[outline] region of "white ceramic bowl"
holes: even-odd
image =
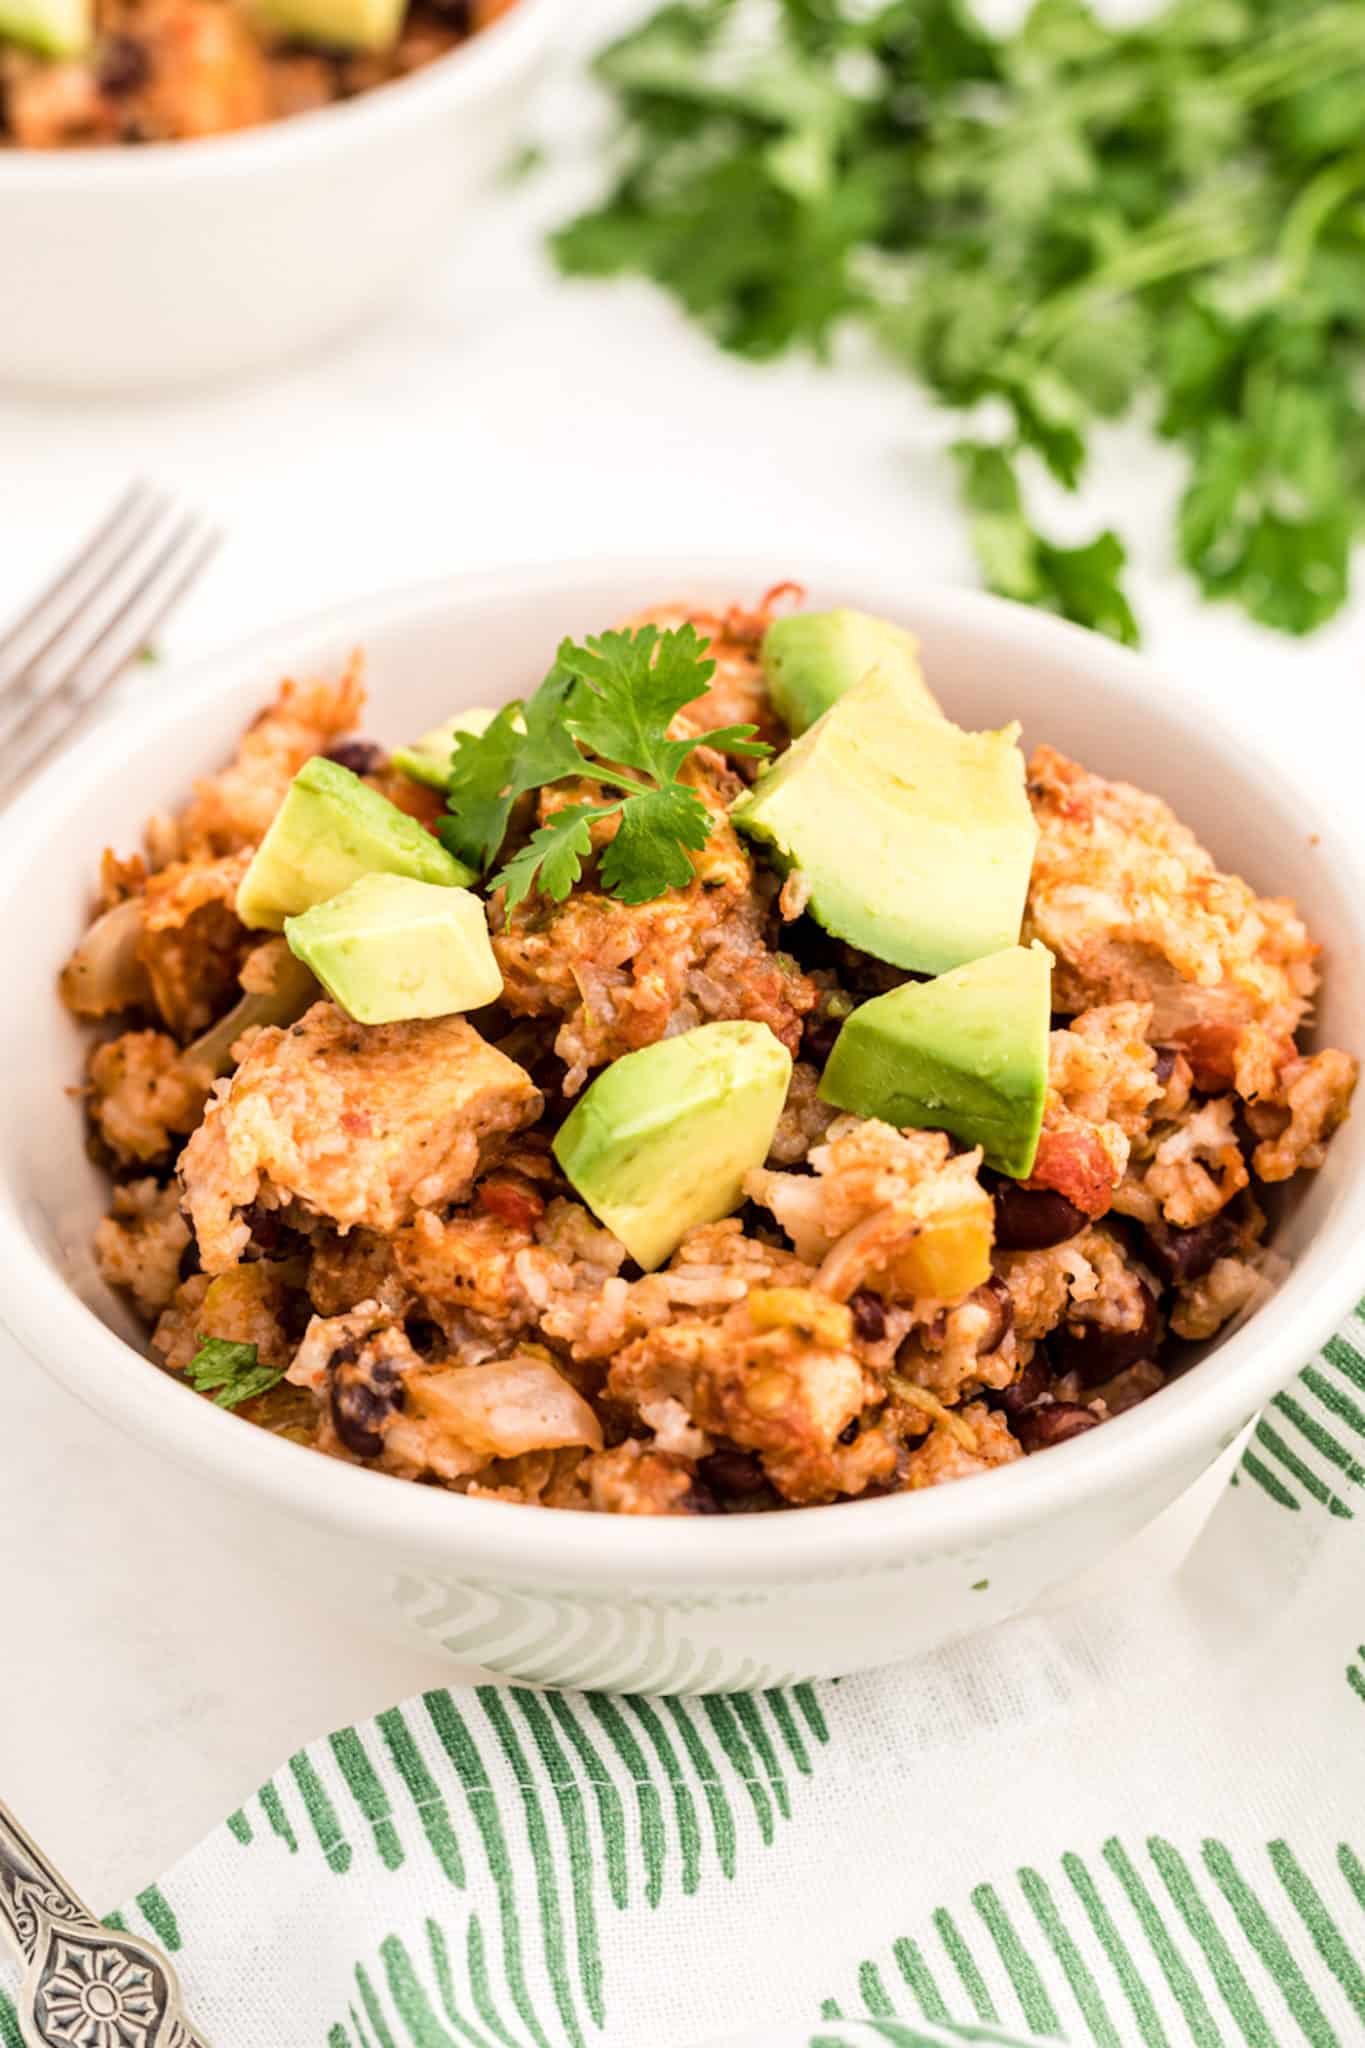
[[[409,77],[325,109],[224,137],[148,146],[62,151],[0,150],[0,276],[6,280],[0,326],[0,379],[66,389],[149,389],[246,371],[288,356],[365,318],[425,261],[440,260],[457,222],[519,139],[527,90],[568,10],[568,0],[518,0],[518,4],[462,47]]]
[[[466,1499],[331,1461],[221,1413],[146,1362],[135,1327],[95,1274],[89,1240],[108,1190],[85,1156],[75,1082],[85,1039],[56,999],[56,972],[82,928],[100,848],[133,848],[147,812],[187,794],[192,777],[218,765],[281,673],[331,668],[358,642],[368,648],[372,731],[395,742],[425,728],[460,704],[516,694],[539,678],[560,635],[598,628],[656,599],[746,599],[791,574],[805,577],[812,605],[848,602],[903,620],[922,636],[928,673],[951,714],[971,726],[1023,719],[1026,744],[1045,736],[1092,766],[1162,791],[1226,862],[1265,887],[1297,897],[1327,949],[1322,1035],[1357,1048],[1365,1009],[1365,877],[1357,856],[1316,818],[1313,801],[1136,656],[1047,617],[966,592],[908,590],[893,576],[825,574],[808,562],[664,560],[535,570],[418,589],[285,629],[172,678],[137,712],[95,734],[44,776],[6,820],[0,943],[7,964],[7,1053],[0,1078],[0,1314],[35,1357],[93,1408],[238,1497],[243,1521],[280,1520],[279,1571],[342,1579],[374,1615],[397,1605],[434,1645],[512,1675],[623,1690],[746,1688],[886,1663],[1021,1610],[1135,1533],[1203,1472],[1263,1401],[1295,1371],[1358,1294],[1365,1221],[1365,1112],[1337,1134],[1325,1169],[1291,1192],[1277,1238],[1295,1263],[1277,1295],[1162,1394],[1093,1433],[989,1475],[922,1493],[765,1516],[648,1521],[552,1512]]]

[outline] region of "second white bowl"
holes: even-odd
[[[67,389],[147,389],[250,371],[342,331],[375,310],[423,260],[439,261],[459,215],[475,202],[518,139],[528,89],[567,10],[567,0],[522,0],[456,51],[407,78],[332,107],[229,136],[179,143],[57,151],[0,150],[0,380]]]

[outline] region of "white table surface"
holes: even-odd
[[[584,189],[581,174],[560,172],[499,196],[385,323],[275,377],[156,401],[67,403],[0,395],[0,616],[23,596],[132,473],[147,473],[214,512],[228,543],[162,644],[169,655],[197,655],[282,618],[370,590],[470,568],[602,551],[762,547],[791,561],[890,557],[912,581],[972,577],[939,427],[900,378],[877,367],[754,369],[720,356],[649,288],[557,284],[539,251],[538,232]],[[150,1453],[112,1435],[0,1338],[1,1611],[7,1652],[0,1694],[0,1790],[101,1908],[161,1870],[304,1740],[449,1675],[427,1652],[372,1639],[338,1614],[282,1592],[249,1527]],[[1179,463],[1132,432],[1103,443],[1083,509],[1058,507],[1058,532],[1114,520],[1136,546],[1132,587],[1152,652],[1212,706],[1312,774],[1325,804],[1357,802],[1365,713],[1365,603],[1305,646],[1262,635],[1229,613],[1203,607],[1171,561],[1166,532]],[[1198,1522],[1198,1503],[1174,1514],[1116,1578],[1169,1564]],[[562,78],[544,103],[558,126],[589,117],[585,91]],[[140,672],[137,688],[165,687],[160,668]]]

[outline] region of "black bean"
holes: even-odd
[[[359,738],[339,740],[326,750],[325,758],[345,767],[358,776],[373,774],[383,765],[385,758],[383,749],[375,743]]]
[[[364,1362],[359,1344],[354,1339],[338,1347],[331,1357],[331,1405],[334,1424],[340,1441],[358,1457],[375,1458],[383,1448],[379,1426],[391,1412],[403,1406],[404,1392],[394,1361],[383,1359]]]
[[[1047,1356],[1042,1346],[1038,1346],[1029,1362],[1022,1370],[1010,1386],[993,1392],[987,1390],[986,1399],[994,1406],[999,1407],[1013,1422],[1035,1406],[1047,1391],[1051,1375]]]
[[[447,1348],[445,1336],[439,1325],[428,1319],[414,1316],[407,1319],[405,1329],[409,1342],[414,1350],[424,1358],[444,1355]]]
[[[855,1417],[840,1431],[837,1440],[841,1445],[848,1446],[855,1442],[859,1433],[859,1419]]]
[[[801,1056],[822,1067],[830,1057],[845,1019],[827,1016],[817,1011],[807,1015],[802,1023]]]
[[[145,45],[127,34],[112,34],[103,42],[96,65],[95,75],[98,91],[110,98],[126,97],[142,89],[150,80],[152,68],[149,52]]]
[[[724,1512],[723,1505],[710,1488],[695,1478],[683,1499],[682,1506],[686,1512],[699,1515],[716,1515]]]
[[[1034,1453],[1065,1441],[1098,1425],[1099,1419],[1089,1410],[1077,1404],[1053,1402],[1029,1410],[1014,1424],[1014,1432],[1026,1453]]]
[[[743,1497],[761,1492],[766,1486],[765,1476],[756,1455],[734,1448],[719,1448],[701,1460],[697,1469],[699,1475],[714,1492],[723,1497]]]
[[[285,1293],[280,1313],[281,1326],[287,1338],[295,1345],[302,1340],[312,1319],[313,1307],[308,1295],[301,1289],[290,1288]]]
[[[285,1236],[285,1227],[279,1211],[266,1208],[257,1203],[242,1211],[241,1219],[246,1225],[250,1234],[250,1241],[244,1253],[244,1261],[271,1256],[280,1250]]]
[[[1027,1188],[1015,1181],[1002,1178],[994,1186],[995,1242],[999,1249],[1026,1251],[1052,1247],[1074,1236],[1085,1224],[1085,1215],[1055,1189]]]
[[[991,1312],[991,1320],[978,1341],[977,1352],[981,1356],[998,1348],[1014,1325],[1014,1299],[1004,1281],[999,1276],[993,1275],[975,1291],[969,1299]]]
[[[1049,1337],[1049,1350],[1058,1373],[1076,1373],[1084,1386],[1096,1386],[1137,1362],[1153,1358],[1158,1345],[1159,1327],[1155,1295],[1141,1280],[1142,1314],[1137,1326],[1126,1328],[1102,1325],[1093,1321],[1067,1321]]]
[[[1159,1047],[1155,1051],[1155,1075],[1163,1090],[1169,1084],[1178,1055],[1173,1048]]]
[[[179,1261],[179,1277],[182,1283],[202,1270],[197,1239],[191,1234],[189,1241],[182,1250]]]
[[[882,1297],[872,1289],[860,1288],[850,1296],[848,1305],[852,1313],[854,1331],[860,1339],[875,1344],[884,1338],[886,1330],[885,1306]]]
[[[1232,1248],[1239,1235],[1237,1223],[1224,1211],[1189,1229],[1178,1229],[1163,1223],[1147,1226],[1144,1235],[1147,1260],[1164,1281],[1171,1285],[1193,1281],[1204,1276],[1218,1259]]]

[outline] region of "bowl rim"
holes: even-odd
[[[0,199],[18,193],[80,190],[94,171],[100,186],[124,194],[173,181],[192,190],[205,181],[269,174],[375,134],[379,138],[439,110],[450,111],[509,82],[529,65],[547,41],[554,16],[568,11],[568,0],[515,0],[514,6],[467,41],[406,76],[359,93],[352,98],[226,134],[154,143],[136,149],[112,143],[70,150],[0,149]]]
[[[1135,1490],[1198,1443],[1225,1446],[1347,1315],[1362,1290],[1351,1258],[1365,1231],[1365,1172],[1353,1171],[1336,1192],[1332,1209],[1273,1296],[1208,1358],[1149,1401],[1039,1458],[1023,1458],[987,1475],[983,1482],[825,1505],[813,1511],[712,1518],[632,1518],[628,1542],[611,1515],[523,1509],[399,1481],[273,1437],[179,1385],[99,1319],[31,1241],[0,1159],[0,1266],[10,1283],[0,1300],[0,1320],[47,1371],[118,1426],[242,1493],[330,1530],[468,1573],[597,1591],[700,1591],[721,1602],[755,1586],[816,1577],[823,1582],[902,1568],[912,1553],[976,1555],[1002,1536],[1121,1488]],[[769,555],[656,552],[534,563],[442,579],[357,599],[274,625],[220,652],[160,672],[161,688],[117,716],[135,723],[138,745],[152,743],[209,700],[257,685],[260,670],[289,668],[365,635],[514,595],[564,605],[605,582],[758,589],[785,579]],[[895,566],[824,555],[801,564],[812,583],[879,581],[905,616],[1083,662],[1118,708],[1158,712],[1173,737],[1196,736],[1196,717],[1178,682],[1145,657],[1048,615],[967,589],[907,584]],[[107,775],[109,724],[105,720],[24,790],[6,817],[7,879],[0,882],[0,933],[24,868],[79,815],[84,794]],[[1231,729],[1212,740],[1246,788],[1264,793],[1271,814],[1312,815],[1318,852],[1365,944],[1365,862],[1320,791],[1252,749]],[[1365,1112],[1346,1126],[1365,1148]],[[1209,745],[1207,705],[1198,705],[1199,738]]]

